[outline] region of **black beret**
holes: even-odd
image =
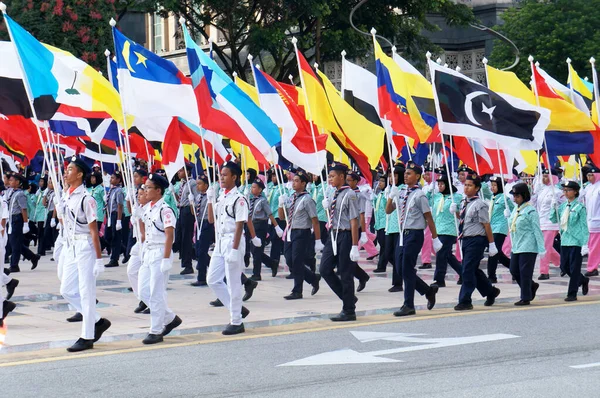
[[[158,186],[163,188],[164,189],[168,188],[169,184],[169,181],[163,176],[159,174],[155,173],[149,175],[148,179]]]
[[[481,178],[475,174],[469,174],[466,178],[466,180],[473,181],[475,183],[481,184]]]
[[[337,171],[345,173],[349,172],[348,171],[348,166],[345,165],[345,164],[338,162],[332,162],[330,165],[329,170],[332,171]]]
[[[239,164],[236,163],[231,161],[228,161],[224,163],[221,168],[226,168],[230,169],[232,173],[238,176],[238,177],[241,176],[242,172],[241,168],[240,168]]]
[[[513,195],[517,194],[518,195],[523,195],[527,193],[529,193],[529,189],[526,183],[518,183],[514,185],[510,191],[509,194]]]
[[[163,175],[163,177],[166,173],[164,169],[157,169],[156,171],[155,169],[155,174]]]
[[[351,177],[354,180],[359,181],[361,177],[359,172],[354,171],[350,171],[347,175]]]
[[[502,181],[501,177],[497,176],[491,176],[489,179],[490,182],[494,182],[501,185]]]
[[[310,177],[308,173],[305,170],[298,168],[295,173],[301,180],[307,183],[311,182],[310,181]]]
[[[254,184],[258,185],[260,188],[264,190],[265,188],[265,186],[262,180],[258,178],[254,180],[253,183]]]
[[[474,172],[472,169],[467,166],[463,164],[457,170],[457,172],[466,172],[470,174],[473,174]]]
[[[589,167],[587,172],[588,174],[591,173],[600,173],[600,170],[592,166],[593,167]]]
[[[139,168],[134,171],[134,172],[143,177],[149,176],[148,175],[148,171],[142,168]]]
[[[91,173],[91,169],[82,159],[77,157],[78,156],[72,156],[70,160],[70,162],[74,164],[81,169],[83,173],[87,175]]]
[[[198,175],[197,179],[202,181],[207,184],[209,184],[208,176],[205,174],[202,174]]]
[[[564,188],[569,188],[578,191],[580,190],[580,185],[575,181],[571,180],[564,183],[560,185]]]
[[[423,172],[422,168],[414,162],[411,161],[410,163],[409,161],[406,167],[407,170],[412,170],[416,173],[418,174],[422,174]]]
[[[558,168],[554,168],[550,169],[551,170],[545,168],[543,171],[543,174],[547,175],[551,173],[553,175],[557,176],[563,172],[563,170]]]
[[[424,171],[426,172],[430,172],[434,171],[432,167],[430,167],[432,166],[428,164],[424,166]]]

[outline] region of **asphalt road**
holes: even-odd
[[[600,374],[600,352],[597,341],[599,303],[582,303],[580,305],[461,315],[450,312],[437,318],[376,325],[283,335],[117,354],[6,367],[0,367],[0,389],[3,397],[191,397],[433,397],[599,397],[597,379]],[[472,342],[473,336],[484,341]],[[581,364],[589,367],[571,368]]]

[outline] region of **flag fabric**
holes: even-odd
[[[558,95],[581,111],[589,115],[589,107],[585,102],[582,96],[578,95],[570,95],[574,92],[571,89],[564,85],[559,82],[538,66],[534,66],[535,73],[541,76],[549,87]]]
[[[211,96],[218,105],[219,109],[224,112],[237,123],[238,129],[233,136],[229,137],[245,145],[257,148],[264,158],[276,163],[274,147],[281,142],[281,136],[278,128],[259,106],[254,103],[227,75],[193,40],[189,35],[185,26],[183,28],[190,70],[195,87],[198,87],[204,80],[208,85]],[[226,132],[208,127],[203,121],[203,127],[227,136]],[[222,123],[217,118],[214,123]]]
[[[590,87],[588,82],[580,78],[577,72],[573,67],[571,63],[568,63],[569,72],[567,86],[573,93],[573,95],[577,95],[581,97],[585,103],[587,110],[590,110],[592,104],[594,100],[593,89],[593,85]]]
[[[327,135],[318,134],[318,128],[309,124],[304,114],[274,79],[253,65],[257,89],[261,104],[266,113],[278,125],[282,132],[282,141],[281,150],[284,157],[289,161],[311,173],[319,175],[324,167],[326,160],[326,147]]]
[[[365,69],[349,61],[344,58],[342,69],[342,92],[344,100],[350,104],[354,109],[372,123],[383,127],[382,122],[379,116],[379,103],[377,89],[377,76]]]
[[[24,84],[22,78],[22,72],[20,68],[16,52],[12,43],[4,41],[0,41],[0,58],[3,62],[0,62],[0,113],[7,116],[18,115],[28,118],[32,117],[31,109]],[[58,107],[56,103],[53,108],[47,114],[43,111],[41,116],[45,116],[47,118],[51,117]]]
[[[42,149],[36,127],[33,120],[19,115],[12,115],[8,116],[0,114],[0,136],[6,144],[18,151],[22,152],[30,160],[34,158],[38,151]]]
[[[179,121],[182,128],[181,139],[183,144],[195,144],[202,152],[205,147],[207,152],[204,155],[208,158],[213,158],[213,146],[215,157],[213,160],[215,163],[220,164],[224,163],[228,153],[227,149],[224,147],[222,137],[214,132],[204,129],[192,124],[185,120],[180,118]],[[204,139],[204,144],[202,143],[202,139]]]
[[[181,143],[182,139],[181,127],[178,118],[173,118],[167,130],[163,144],[162,151],[162,157],[161,162],[169,181],[176,175],[179,170],[185,166],[184,151]]]
[[[57,112],[49,122],[50,127],[53,132],[66,136],[88,136],[93,142],[98,143],[105,139],[117,142],[119,133],[116,121],[112,119],[98,118],[94,118],[74,117]]]
[[[436,106],[440,131],[445,134],[501,142],[504,147],[510,147],[516,149],[540,149],[543,143],[544,133],[550,121],[550,112],[546,109],[533,106],[523,100],[504,94],[499,94],[455,71],[441,66],[429,59],[429,66],[431,72]]]
[[[453,137],[454,151],[460,160],[474,170],[478,170],[480,175],[491,174],[502,174],[508,178],[512,177],[512,172],[514,159],[508,151],[487,148],[476,140],[458,136]],[[498,161],[498,153],[500,155],[501,165]]]

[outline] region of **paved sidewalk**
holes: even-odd
[[[69,323],[64,320],[74,313],[59,293],[59,283],[56,273],[56,264],[47,256],[41,260],[36,271],[30,271],[30,262],[21,262],[21,273],[12,274],[21,281],[12,300],[17,304],[17,309],[7,317],[7,334],[4,348],[0,352],[0,359],[2,354],[70,346],[79,336],[82,323]],[[263,268],[263,278],[251,299],[244,304],[251,312],[244,324],[248,328],[312,321],[327,318],[341,310],[341,302],[331,291],[325,282],[321,281],[321,290],[314,296],[310,296],[311,286],[305,285],[303,300],[287,301],[282,298],[291,291],[293,281],[284,279],[289,273],[286,267],[280,267],[280,272],[276,278],[271,277],[270,269]],[[129,290],[125,266],[107,269],[98,280],[98,309],[102,317],[107,317],[113,325],[104,335],[101,342],[128,340],[143,339],[149,330],[149,315],[132,313],[139,302]],[[170,280],[168,295],[169,307],[182,318],[183,324],[172,334],[190,334],[220,331],[229,321],[228,312],[223,308],[213,308],[207,303],[215,298],[208,287],[193,287],[188,285],[195,280],[195,275],[179,276],[180,263],[176,260]],[[372,276],[365,290],[358,293],[357,316],[391,313],[398,309],[403,302],[403,292],[391,293],[387,291],[391,284],[391,268],[384,274],[373,274],[377,261],[366,261],[366,253],[362,250],[359,264]],[[551,267],[551,280],[541,282],[536,301],[565,297],[568,279],[559,277],[558,267]],[[511,277],[506,268],[498,267],[498,286],[502,292],[496,303],[512,307],[512,303],[519,300],[519,287],[511,282]],[[438,295],[436,308],[452,307],[456,304],[459,288],[456,284],[457,276],[451,270],[446,279],[447,287],[441,288]],[[590,295],[600,295],[600,278],[591,278]],[[426,300],[417,294],[415,301],[418,312],[428,312],[425,308]],[[428,284],[432,281],[433,269],[417,271]],[[482,306],[484,300],[476,291],[473,297],[475,306]],[[246,268],[247,275],[251,275],[251,268]],[[536,269],[534,278],[540,275]]]

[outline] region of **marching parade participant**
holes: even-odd
[[[404,182],[407,186],[400,191],[397,187],[392,187],[386,206],[386,211],[389,215],[396,208],[400,215],[400,235],[399,240],[400,254],[396,267],[400,267],[404,285],[404,302],[400,310],[394,312],[394,316],[407,316],[416,314],[414,302],[414,296],[415,290],[426,297],[428,310],[432,309],[436,303],[437,285],[427,285],[417,274],[416,263],[423,244],[425,227],[429,227],[432,235],[434,250],[438,252],[443,245],[438,237],[427,198],[418,184],[422,174],[422,168],[413,162],[409,162],[404,173]]]
[[[555,201],[550,216],[550,222],[559,223],[560,229],[561,244],[560,251],[560,262],[561,272],[569,276],[569,282],[565,301],[576,301],[579,288],[581,286],[583,295],[587,295],[589,288],[589,283],[590,279],[581,273],[582,261],[582,247],[588,243],[589,237],[586,209],[585,205],[578,200],[580,189],[579,184],[573,180],[562,184],[564,195],[566,199],[559,207]]]
[[[277,222],[271,211],[271,208],[266,197],[262,194],[265,186],[262,180],[256,178],[250,184],[250,188],[248,197],[249,207],[249,218],[254,228],[255,236],[259,238],[261,243],[257,245],[258,241],[252,242],[249,230],[246,239],[246,251],[251,250],[253,261],[253,273],[250,279],[257,281],[261,281],[261,268],[263,263],[267,265],[272,270],[272,277],[276,277],[279,265],[264,253],[268,231],[269,220],[275,226]],[[278,199],[281,203],[281,198],[286,196],[284,195]],[[285,218],[278,214],[279,218]]]
[[[210,246],[214,243],[215,239],[214,224],[209,222],[208,213],[208,204],[207,191],[209,187],[209,182],[207,174],[200,174],[197,179],[197,193],[195,205],[196,212],[197,234],[196,238],[197,280],[191,283],[191,286],[198,287],[207,285],[206,278],[208,268],[210,260],[209,251]]]
[[[119,259],[122,252],[122,234],[125,196],[122,189],[123,177],[120,171],[116,169],[110,178],[111,187],[107,195],[107,224],[105,228],[105,238],[110,248],[110,260],[106,267],[119,267]]]
[[[417,268],[422,269],[432,269],[431,258],[434,253],[432,245],[432,237],[428,226],[425,230],[424,241],[421,253],[421,261],[422,265]],[[422,188],[428,199],[430,207],[433,205],[431,192],[437,191],[435,176],[430,165],[426,165],[423,169],[424,172],[422,177],[424,181]]]
[[[386,196],[385,209],[387,215],[386,222],[386,238],[385,247],[388,252],[387,256],[392,265],[392,287],[388,289],[388,292],[399,292],[403,291],[403,282],[400,255],[400,247],[399,243],[400,229],[398,214],[398,209],[394,208],[392,212],[388,214],[387,204],[390,198],[390,191],[394,186],[401,190],[404,186],[404,179],[405,167],[403,163],[397,163],[389,177],[389,183],[385,193]]]
[[[306,190],[310,177],[304,170],[298,169],[292,180],[292,188],[294,192],[289,198],[285,195],[279,197],[279,217],[284,218],[283,208],[286,208],[289,222],[284,237],[284,253],[294,279],[294,285],[291,293],[283,298],[290,300],[303,299],[303,281],[312,286],[311,296],[316,294],[319,289],[319,282],[322,277],[305,267],[309,257],[315,257],[315,252],[320,252],[324,246],[321,242],[319,222],[317,216],[316,204]],[[314,237],[311,231],[311,226],[314,232]]]
[[[172,211],[162,198],[169,185],[167,179],[157,174],[151,174],[145,184],[145,193],[148,204],[144,207],[143,220],[144,226],[142,234],[143,245],[142,258],[142,264],[139,270],[138,290],[141,301],[147,304],[150,309],[151,324],[149,334],[142,340],[143,344],[155,344],[163,341],[163,337],[167,335],[175,328],[181,325],[182,321],[167,305],[167,284],[172,266],[172,249],[175,233],[176,220]]]
[[[32,261],[32,270],[36,268],[40,257],[39,255],[33,253],[29,248],[24,245],[24,235],[30,231],[27,207],[27,199],[23,189],[27,187],[27,180],[20,174],[15,173],[10,176],[9,181],[12,189],[7,200],[10,216],[8,229],[10,254],[10,271],[13,273],[20,272],[19,263],[21,255],[26,259]]]
[[[96,281],[100,273],[104,272],[105,267],[101,258],[101,250],[96,221],[97,213],[95,200],[88,194],[83,184],[90,169],[81,159],[73,156],[65,172],[65,181],[69,187],[65,192],[64,204],[63,223],[66,245],[62,250],[62,275],[60,293],[82,316],[82,336],[66,351],[73,352],[91,349],[104,333],[111,326],[111,322],[101,317],[96,310]]]
[[[386,272],[387,265],[390,261],[389,250],[386,245],[386,224],[387,216],[385,211],[385,207],[387,202],[386,192],[387,186],[387,176],[384,174],[379,176],[378,185],[379,193],[375,196],[373,205],[375,222],[375,229],[377,237],[377,241],[379,246],[379,256],[377,266],[373,273],[381,273]],[[393,255],[391,259],[393,262]]]
[[[508,219],[512,244],[510,263],[510,272],[521,288],[520,300],[513,304],[519,306],[529,305],[534,298],[539,287],[539,284],[533,281],[533,275],[537,254],[544,254],[544,241],[539,222],[539,217],[534,207],[530,202],[531,196],[527,184],[523,183],[518,183],[513,186],[510,192],[517,206]]]
[[[248,220],[248,207],[244,197],[237,189],[242,173],[239,165],[233,162],[227,162],[222,166],[220,177],[222,192],[217,200],[214,188],[209,188],[207,192],[209,221],[215,225],[216,238],[215,249],[211,258],[207,278],[207,283],[216,295],[218,299],[230,312],[230,323],[223,331],[223,335],[231,335],[245,332],[242,320],[249,314],[249,310],[242,306],[242,283],[238,276],[242,273],[244,265],[243,258],[245,249],[244,230],[244,225]],[[223,279],[227,278],[227,284]]]
[[[127,274],[129,282],[135,296],[140,300],[139,287],[139,272],[142,265],[143,247],[143,242],[137,240],[131,249],[131,254],[127,266]],[[138,189],[137,194],[138,202],[133,206],[131,219],[132,221],[132,229],[135,236],[141,237],[142,232],[144,229],[144,222],[143,218],[145,209],[145,205],[149,202],[146,196],[144,184]],[[147,303],[141,300],[133,313],[140,313],[145,311],[148,307]]]
[[[177,219],[176,240],[175,244],[176,248],[175,251],[180,253],[182,271],[180,273],[181,275],[194,274],[192,261],[193,253],[193,236],[195,217],[191,209],[192,202],[194,203],[197,192],[197,182],[191,177],[192,163],[186,163],[185,168],[180,169],[177,174],[181,182],[179,189],[176,193],[178,201],[179,215]]]
[[[594,167],[590,167],[587,176],[589,184],[584,191],[585,195],[583,199],[586,207],[589,236],[588,250],[587,269],[584,275],[588,277],[599,275],[598,268],[600,261],[600,170]]]
[[[359,217],[359,250],[361,245],[370,242],[370,246],[372,246],[374,250],[376,250],[373,245],[369,240],[367,233],[367,228],[365,216],[366,206],[367,201],[364,195],[362,195],[357,185],[361,177],[357,172],[351,171],[347,173],[346,181],[347,185],[354,191],[358,199],[360,216]],[[356,263],[354,274],[357,279],[358,279],[359,283],[357,287],[357,292],[361,292],[366,286],[366,284],[370,278],[368,274]],[[367,252],[368,256],[369,252]]]
[[[514,206],[513,202],[504,198],[504,190],[501,177],[496,176],[490,177],[491,189],[493,196],[489,207],[490,223],[495,244],[498,249],[498,253],[494,256],[489,256],[487,269],[488,277],[491,283],[497,283],[498,279],[496,273],[498,262],[509,269],[510,259],[501,251],[508,233],[508,225],[507,221]]]

